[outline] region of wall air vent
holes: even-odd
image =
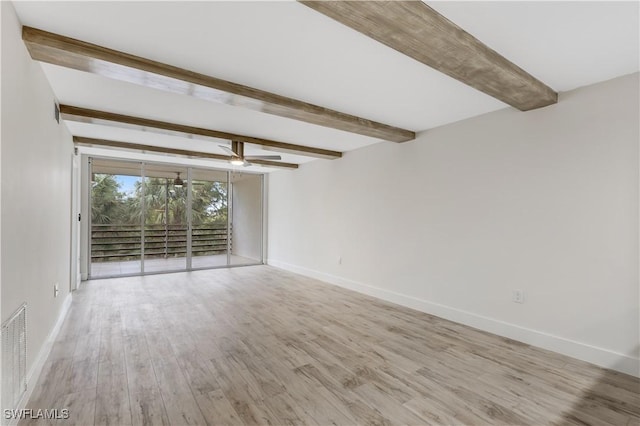
[[[26,376],[26,310],[27,306],[25,302],[7,321],[2,324],[1,332],[2,342],[2,402],[2,409],[16,409],[27,389]]]

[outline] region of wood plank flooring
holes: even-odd
[[[264,265],[233,269],[91,281],[74,294],[73,304],[27,408],[69,408],[71,417],[55,424],[98,425],[428,425],[432,424],[499,425],[640,425],[640,383],[639,379],[398,306]],[[50,424],[44,420],[25,420],[20,424]]]

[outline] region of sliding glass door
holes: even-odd
[[[191,216],[192,220],[191,231],[191,244],[192,250],[191,267],[195,269],[225,266],[228,264],[228,250],[230,230],[228,220],[228,172],[194,169],[191,186]]]
[[[90,257],[90,269],[92,277],[101,277],[136,274],[142,273],[142,224],[141,220],[142,208],[138,198],[142,187],[141,163],[131,162],[116,162],[97,159],[93,159],[91,165],[91,224]]]
[[[92,178],[91,203],[92,217],[90,277],[94,278],[258,264],[262,263],[263,180],[261,175],[170,165],[92,158],[90,164]]]
[[[144,233],[143,272],[149,273],[178,271],[185,270],[187,266],[187,249],[188,209],[187,196],[188,192],[187,183],[187,168],[162,165],[144,164]]]

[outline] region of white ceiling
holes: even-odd
[[[561,92],[639,71],[640,30],[639,25],[640,2],[635,1],[616,2],[612,1],[535,1],[523,2],[515,1],[493,2],[428,2],[432,7],[499,53],[554,89]]]
[[[16,2],[15,7],[23,24],[101,45],[399,127],[420,131],[507,107],[503,103],[460,83],[298,3],[261,1],[257,2]],[[564,91],[638,71],[638,2],[427,2],[434,8],[488,45],[556,90]],[[160,91],[44,63],[43,68],[60,102],[80,106],[341,151],[348,151],[381,141],[376,139],[230,106]],[[73,135],[122,140],[222,153],[215,143],[86,124],[68,124]],[[302,163],[313,158],[282,154],[284,161]],[[270,153],[248,145],[247,154]]]

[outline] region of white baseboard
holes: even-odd
[[[282,269],[319,280],[400,305],[508,338],[575,358],[606,368],[611,369],[635,376],[640,378],[640,359],[606,349],[571,340],[558,336],[462,310],[365,284],[337,276],[306,268],[273,259],[268,259],[266,264]]]
[[[25,409],[27,403],[31,397],[35,386],[38,380],[55,341],[70,308],[72,300],[72,293],[69,293],[65,299],[62,308],[55,324],[39,352],[31,368],[27,374],[27,389],[20,401],[17,408],[19,410]],[[13,426],[18,423],[19,419],[13,419],[8,423],[9,426]]]

